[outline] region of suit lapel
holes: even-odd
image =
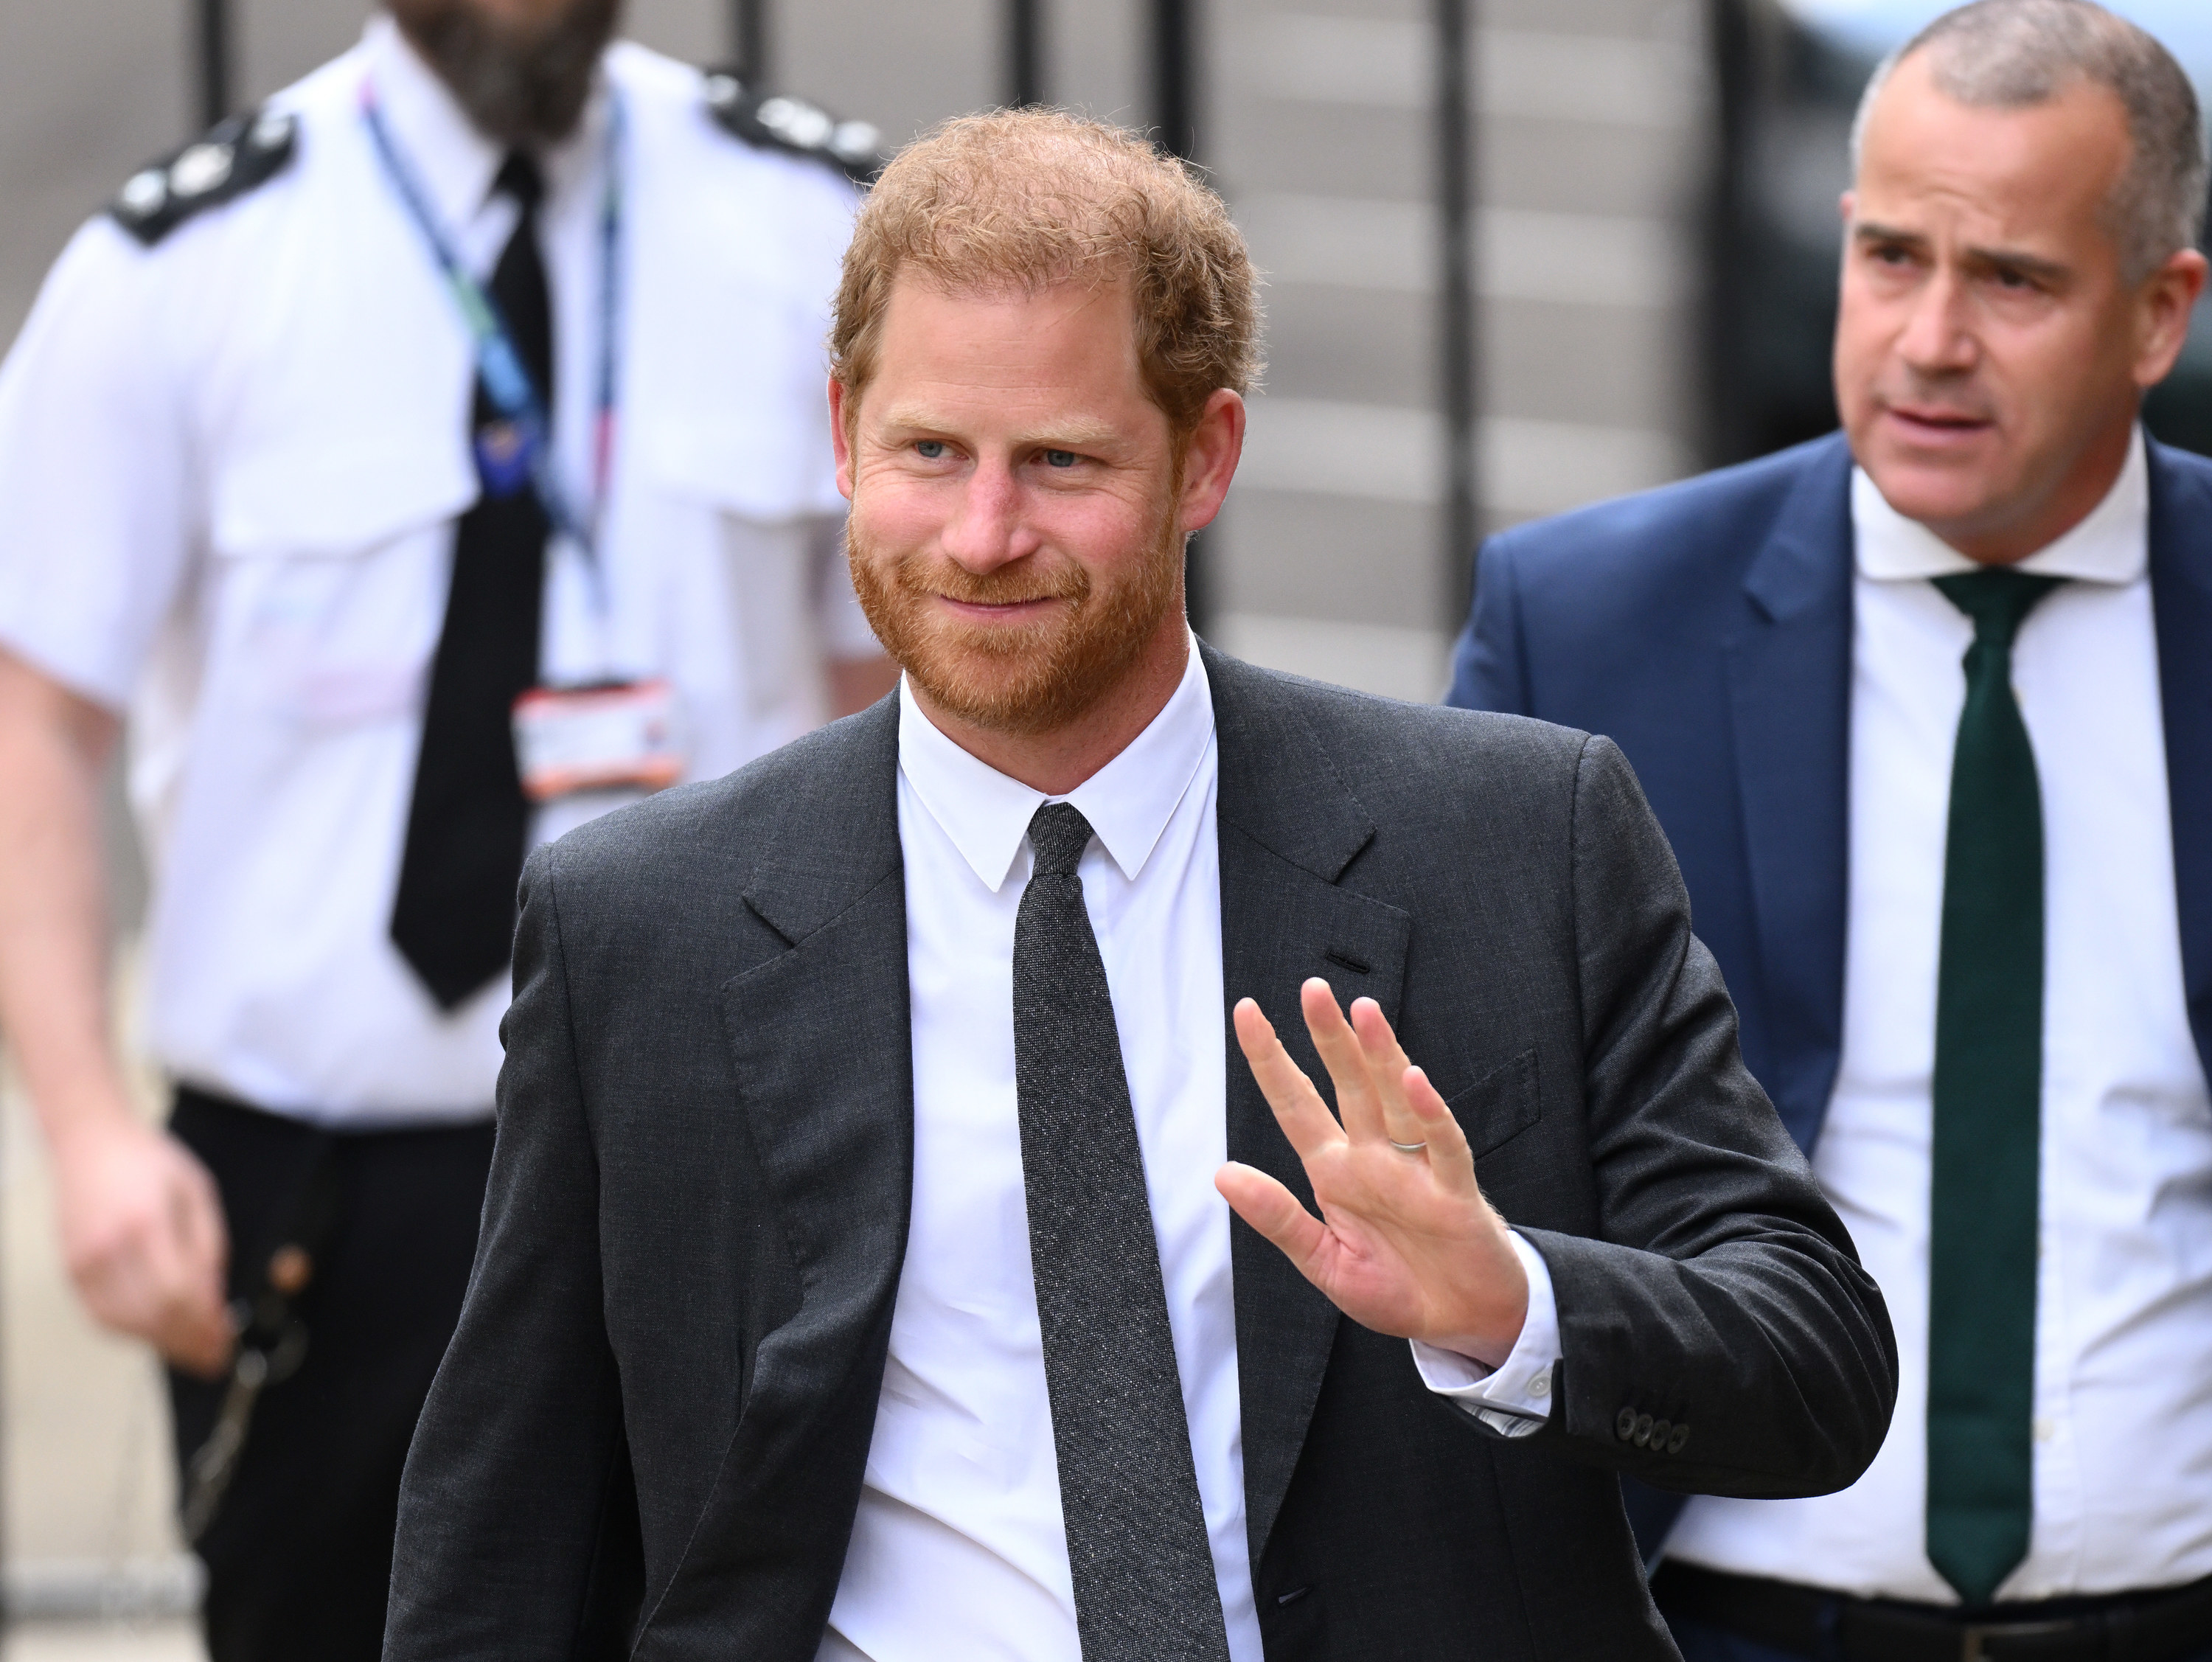
[[[1219,755],[1218,815],[1224,991],[1229,1009],[1247,995],[1257,1000],[1304,1068],[1326,1088],[1326,1080],[1298,1014],[1298,987],[1312,975],[1327,977],[1342,1001],[1371,995],[1395,1022],[1398,1019],[1410,920],[1405,912],[1337,886],[1337,879],[1376,833],[1370,818],[1340,781],[1317,738],[1263,673],[1202,647],[1215,709]],[[1274,1247],[1239,1220],[1231,1224],[1248,1527],[1254,1562],[1259,1561],[1298,1458],[1340,1320],[1338,1312]],[[1228,1040],[1227,1146],[1229,1157],[1275,1176],[1310,1208],[1312,1190],[1230,1032]]]
[[[801,742],[824,748],[787,801],[763,808],[757,833],[765,853],[743,896],[752,910],[789,944],[782,953],[727,982],[718,993],[744,1115],[774,1210],[760,1225],[780,1233],[799,1280],[799,1306],[758,1341],[744,1408],[689,1551],[651,1625],[665,1638],[696,1622],[713,1629],[735,1577],[769,1604],[762,1577],[802,1601],[817,1593],[821,1563],[841,1561],[865,1466],[907,1234],[912,1178],[913,1109],[904,904],[896,795],[897,700],[887,699],[850,725]]]
[[[2197,467],[2184,468],[2159,445],[2150,445],[2149,567],[2160,675],[2167,776],[2173,831],[2175,878],[2188,1010],[2195,1041],[2208,1077],[2212,1077],[2212,491]]]
[[[1840,1054],[1848,874],[1849,709],[1852,621],[1850,453],[1839,438],[1814,459],[1746,574],[1746,626],[1726,647],[1736,754],[1736,773],[1761,959],[1761,989],[1774,1041],[1764,1078],[1792,1135],[1808,1151],[1817,1137]]]

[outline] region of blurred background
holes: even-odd
[[[1158,132],[1202,164],[1230,199],[1267,280],[1269,372],[1231,508],[1197,551],[1194,606],[1209,636],[1256,661],[1408,698],[1436,697],[1466,601],[1474,543],[1486,531],[1796,442],[1834,425],[1827,362],[1849,118],[1873,63],[1944,7],[1929,0],[630,0],[629,33],[692,62],[736,64],[751,78],[877,124],[892,146],[946,114],[1020,98],[1063,104]],[[19,1096],[0,1075],[0,1638],[11,1659],[192,1659],[193,1574],[175,1545],[165,1409],[147,1358],[91,1330],[68,1294],[54,1243],[41,1154]],[[0,338],[13,339],[51,259],[137,164],[342,51],[359,32],[368,0],[0,0]],[[2160,437],[2212,451],[2212,328],[2203,327],[2151,414]],[[2212,86],[2212,6],[2201,0],[2115,0],[2172,46],[2203,86]],[[127,831],[113,814],[112,855],[126,901],[143,891]],[[122,907],[125,1026],[134,904]]]

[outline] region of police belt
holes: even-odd
[[[1974,1609],[1859,1598],[1799,1584],[1735,1575],[1668,1561],[1652,1578],[1652,1596],[1664,1614],[1723,1629],[1733,1635],[1814,1662],[2178,1662],[2212,1645],[2212,1577],[2171,1589],[1997,1604]]]

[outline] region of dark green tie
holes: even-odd
[[[2011,685],[2011,647],[2024,617],[2060,580],[1996,569],[1936,579],[1936,586],[1975,623],[1975,640],[1964,658],[1967,691],[1956,737],[1947,838],[1935,1044],[1926,1531],[1928,1559],[1967,1604],[1984,1604],[2028,1549],[2033,1514],[2032,1413],[2034,1373],[2045,919],[2042,820],[2035,758]]]

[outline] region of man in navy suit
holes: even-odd
[[[1695,914],[1740,1008],[1743,1048],[1888,1295],[1902,1354],[1899,1408],[1883,1454],[1850,1489],[1805,1501],[1692,1501],[1673,1524],[1655,1589],[1690,1662],[1768,1662],[1778,1657],[2100,1656],[2125,1629],[2130,1658],[2212,1658],[2212,465],[2148,441],[2137,422],[2141,395],[2171,369],[2203,281],[2204,133],[2190,82],[2155,40],[2084,0],[1982,0],[1938,20],[1878,72],[1860,113],[1834,359],[1844,433],[1744,466],[1500,534],[1486,546],[1450,699],[1606,733],[1624,747],[1675,847]]]

